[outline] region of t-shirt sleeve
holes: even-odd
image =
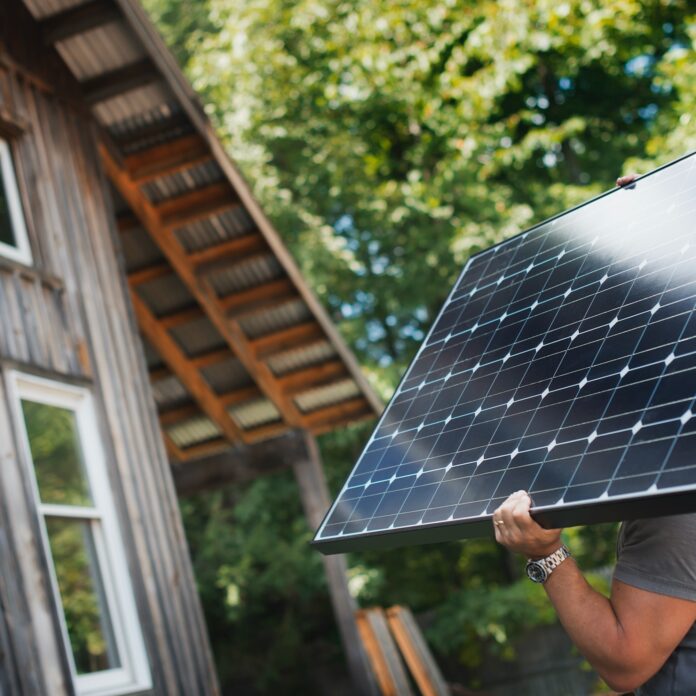
[[[623,524],[620,534],[618,548],[618,559],[614,574],[614,578],[629,585],[649,591],[692,601],[696,601],[696,514],[674,516],[630,521]]]

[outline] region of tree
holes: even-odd
[[[384,396],[389,396],[468,256],[532,224],[609,188],[624,167],[646,170],[696,147],[695,16],[686,0],[619,0],[610,4],[596,0],[479,0],[400,0],[390,3],[361,0],[250,0],[246,2],[149,0],[148,4],[219,129],[220,134],[314,287]],[[418,610],[442,606],[462,588],[505,586],[516,572],[491,544],[469,542],[355,557],[353,567],[365,598],[381,601],[406,601]],[[355,460],[368,431],[359,428],[325,437],[322,443],[329,476],[336,486]],[[598,565],[611,559],[610,531],[594,529],[579,533],[579,540],[594,538],[603,552],[592,559]],[[258,553],[241,539],[237,553]],[[256,495],[254,487],[238,493],[240,500]],[[269,534],[283,533],[269,521]],[[305,568],[313,568],[308,549]]]

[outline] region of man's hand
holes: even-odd
[[[535,559],[544,558],[558,549],[561,545],[560,537],[561,529],[550,530],[544,529],[532,519],[529,512],[531,505],[531,498],[524,490],[514,493],[494,512],[493,521],[496,541],[510,550],[524,555],[528,558]]]

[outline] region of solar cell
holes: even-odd
[[[339,495],[316,533],[314,544],[327,553],[382,546],[433,541],[490,533],[492,512],[510,493],[523,488],[531,493],[534,517],[548,527],[696,510],[696,198],[696,152],[642,177],[626,189],[615,189],[470,258]]]

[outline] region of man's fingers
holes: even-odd
[[[632,173],[625,175],[617,178],[616,185],[620,187],[626,186],[630,184],[638,178],[638,174]]]

